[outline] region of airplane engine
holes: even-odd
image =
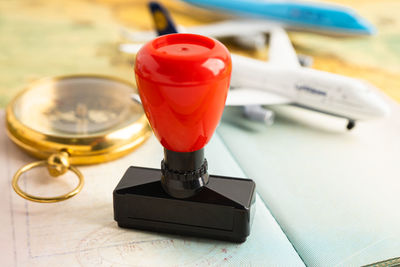
[[[297,54],[298,60],[301,66],[306,67],[311,67],[313,64],[313,58],[310,56],[305,55],[301,54]]]
[[[273,111],[266,109],[259,105],[249,105],[243,107],[243,115],[247,118],[251,120],[264,123],[267,125],[272,125],[274,121],[275,115]]]
[[[355,121],[350,119],[348,122],[347,126],[345,127],[349,130],[352,130],[355,126]]]
[[[267,40],[266,35],[264,34],[254,34],[250,35],[245,35],[237,36],[235,37],[235,41],[240,45],[246,47],[244,48],[257,49],[261,49],[265,47]]]

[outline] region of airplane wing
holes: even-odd
[[[181,32],[188,32],[196,34],[203,35],[215,38],[234,37],[250,37],[254,35],[268,33],[273,28],[277,25],[272,22],[267,22],[263,20],[249,19],[239,19],[235,20],[231,20],[219,22],[198,26],[194,26],[186,28],[182,31],[182,27],[180,26],[177,27],[178,31]],[[135,42],[145,42],[151,40],[157,36],[156,32],[152,31],[140,31],[136,32],[130,31],[126,29],[122,29],[121,32],[122,35],[129,40]]]
[[[270,33],[269,50],[269,63],[278,66],[289,68],[293,68],[300,67],[299,59],[290,41],[286,32],[282,28],[276,27],[271,29]],[[140,48],[142,44],[120,44],[120,50],[127,53],[131,53],[135,54]]]
[[[286,104],[290,104],[291,100],[287,98],[265,91],[258,90],[247,88],[239,88],[233,89],[231,88],[228,93],[227,99],[226,101],[226,105],[231,106],[235,106],[258,105],[269,105]]]
[[[189,31],[196,34],[204,35],[217,38],[222,37],[250,36],[250,35],[262,33],[268,33],[272,28],[276,27],[274,23],[261,20],[249,19],[239,19],[235,20],[230,20],[209,24],[198,26],[193,26],[186,29]]]
[[[246,37],[251,38],[257,36],[257,34],[269,34],[269,63],[286,68],[294,68],[301,67],[298,57],[285,30],[277,24],[260,20],[233,20],[229,21],[225,21],[220,23],[210,24],[203,26],[193,27],[189,28],[190,32],[213,37]]]
[[[270,22],[251,20],[234,20],[214,24],[189,28],[191,32],[213,37],[231,37],[252,38],[256,38],[258,34],[269,34],[269,53],[268,51],[269,58],[268,62],[276,66],[288,68],[296,68],[301,66],[299,59],[285,30],[280,26]]]
[[[119,50],[122,52],[129,54],[137,54],[140,49],[143,45],[144,44],[135,44],[129,43],[131,44],[120,44],[119,46]]]
[[[276,66],[288,68],[294,68],[301,67],[298,57],[285,30],[279,27],[275,27],[270,33],[269,46],[268,58],[269,58],[268,62]]]
[[[135,31],[124,27],[120,27],[120,33],[122,36],[124,38],[128,40],[133,42],[144,43],[149,41],[157,37],[157,35],[156,31]]]
[[[157,37],[158,35],[156,30],[146,31],[135,31],[131,29],[128,29],[124,27],[120,27],[120,33],[122,37],[129,41],[131,41],[137,43],[145,43]],[[180,25],[177,25],[176,28],[179,33],[189,33],[186,28]]]

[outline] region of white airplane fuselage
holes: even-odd
[[[371,89],[372,86],[365,82],[356,79],[330,73],[309,68],[298,67],[288,68],[281,67],[265,62],[237,55],[232,55],[233,68],[232,72],[231,87],[250,88],[257,90],[269,92],[291,100],[290,104],[352,120],[365,120],[383,117],[389,112],[386,104],[382,99],[377,97],[375,92]]]

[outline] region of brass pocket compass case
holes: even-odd
[[[135,85],[117,78],[94,75],[72,75],[45,79],[35,82],[16,96],[8,105],[6,111],[7,133],[11,140],[25,151],[41,160],[24,166],[15,173],[12,183],[13,187],[17,194],[28,200],[45,203],[54,202],[65,200],[75,195],[82,189],[84,181],[82,173],[74,165],[94,164],[112,160],[127,154],[143,142],[150,136],[151,131],[141,105],[132,100],[131,96],[135,91]],[[34,196],[22,190],[18,184],[19,179],[23,173],[38,166],[47,166],[51,176],[60,176],[69,170],[75,173],[79,180],[77,187],[64,195],[49,197]]]

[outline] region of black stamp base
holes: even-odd
[[[210,175],[208,184],[203,187],[197,194],[189,198],[181,199],[171,197],[163,190],[160,179],[162,172],[158,169],[135,167],[130,166],[113,192],[114,208],[114,218],[120,227],[141,229],[152,231],[194,236],[238,242],[244,242],[250,233],[251,224],[255,211],[255,184],[253,180]]]

